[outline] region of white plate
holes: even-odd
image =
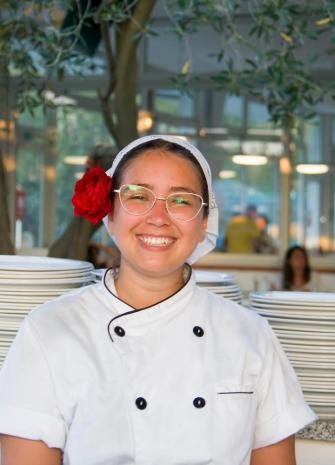
[[[320,322],[327,321],[331,322],[335,325],[335,312],[326,314],[320,312],[318,315],[314,314],[301,313],[289,312],[265,309],[256,309],[251,307],[252,310],[256,311],[260,314],[264,316],[274,316],[282,319],[289,320],[293,318],[302,321]]]
[[[37,295],[40,296],[49,295],[54,296],[59,295],[66,292],[69,292],[69,288],[60,286],[56,288],[52,288],[50,289],[46,286],[38,287],[37,285],[33,287],[20,287],[12,288],[14,287],[6,288],[0,288],[0,299],[3,297],[28,296],[27,297],[31,296],[32,297]]]
[[[221,272],[212,271],[206,270],[196,269],[195,271],[194,269],[195,278],[197,283],[208,283],[229,282],[235,282],[235,280],[233,276],[232,275]]]
[[[292,360],[305,361],[309,361],[319,363],[327,363],[334,364],[335,366],[335,355],[333,354],[316,353],[310,352],[298,352],[286,350],[285,351],[288,357]]]
[[[330,370],[317,367],[314,368],[310,367],[307,369],[303,367],[297,367],[296,369],[295,367],[296,374],[299,376],[304,376],[324,378],[334,378],[335,380],[335,371]]]
[[[323,332],[324,333],[316,332],[311,332],[297,331],[291,328],[286,330],[280,329],[276,329],[272,326],[277,337],[281,340],[287,338],[292,338],[296,340],[306,340],[311,343],[323,345],[328,344],[335,345],[335,338],[333,333],[329,333]]]
[[[299,368],[318,369],[322,368],[326,370],[332,370],[332,372],[335,368],[335,362],[333,363],[307,361],[303,360],[294,360],[290,357],[288,357],[292,364],[294,368],[294,369]]]
[[[290,319],[286,319],[272,316],[267,317],[267,319],[270,323],[277,327],[282,328],[291,328],[297,331],[312,331],[316,332],[320,331],[331,332],[335,332],[335,324],[328,321],[319,320],[317,323],[313,320],[306,320],[302,321],[294,318]]]
[[[18,295],[14,296],[0,296],[0,307],[5,305],[8,304],[11,306],[17,304],[15,303],[24,304],[39,304],[43,303],[48,300],[54,298],[54,296],[47,296],[49,295],[42,296],[37,296],[39,295],[33,296]],[[55,294],[56,298],[59,294]]]
[[[303,292],[281,291],[273,291],[269,292],[254,292],[250,293],[249,297],[250,301],[267,302],[274,304],[278,302],[284,303],[292,305],[321,305],[319,304],[334,306],[335,304],[335,293],[315,292]]]
[[[241,294],[237,292],[238,293],[231,293],[221,292],[215,291],[217,292],[212,292],[218,295],[226,296],[227,298],[232,297],[241,297]]]
[[[80,270],[84,269],[89,270],[93,270],[93,266],[90,262],[69,259],[65,259],[49,257],[30,256],[8,255],[0,255],[0,270],[6,270],[23,271],[21,270],[37,271],[54,270],[52,271],[61,270],[59,271],[68,270]]]
[[[13,309],[27,309],[32,307],[33,306],[39,305],[39,303],[27,302],[20,302],[18,298],[17,302],[2,302],[0,298],[0,312],[4,311],[6,309],[10,310]],[[42,301],[45,302],[45,300]]]
[[[249,306],[253,308],[264,309],[268,309],[288,312],[289,311],[303,313],[313,313],[317,314],[320,312],[335,313],[335,306],[323,306],[321,303],[320,306],[296,306],[285,304],[277,304],[261,303],[253,301]]]
[[[335,337],[331,336],[325,340],[321,340],[315,339],[308,337],[302,336],[304,337],[299,337],[299,335],[289,333],[285,333],[281,332],[280,333],[276,332],[278,338],[282,344],[293,345],[298,347],[302,346],[313,347],[318,347],[331,348],[331,349],[335,348]]]
[[[324,403],[335,404],[335,396],[334,394],[322,393],[317,393],[309,391],[304,391],[304,395],[306,399],[312,402],[320,402]]]
[[[226,285],[223,283],[217,283],[217,285],[209,285],[206,283],[196,283],[197,285],[198,286],[202,288],[206,288],[213,291],[218,290],[240,290],[239,286],[233,285],[232,284]]]
[[[303,391],[307,390],[311,392],[330,393],[334,393],[334,383],[322,383],[318,384],[317,382],[313,383],[307,382],[300,380],[300,384],[303,390]]]
[[[335,419],[335,408],[330,406],[325,407],[319,406],[315,406],[314,409],[312,404],[312,406],[313,410],[316,412],[320,419],[331,420],[331,419]]]
[[[16,286],[21,287],[21,285],[40,285],[38,286],[45,285],[49,285],[53,284],[66,286],[72,283],[81,283],[89,281],[93,279],[92,274],[86,275],[81,277],[81,276],[73,278],[49,278],[46,273],[44,278],[39,277],[34,279],[34,277],[25,279],[8,279],[0,278],[0,287],[9,286]]]
[[[331,355],[331,354],[335,356],[335,346],[327,346],[325,345],[319,346],[304,345],[288,344],[286,343],[282,340],[280,340],[281,345],[286,351],[295,352],[306,353],[311,353],[320,354],[325,353]]]

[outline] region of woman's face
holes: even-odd
[[[295,269],[303,270],[306,266],[306,262],[304,252],[299,249],[295,249],[292,254],[290,259],[289,262],[292,268]]]
[[[165,276],[175,273],[179,273],[182,266],[198,244],[204,239],[207,223],[207,219],[201,210],[197,217],[190,221],[177,221],[170,217],[166,209],[165,201],[157,200],[153,208],[146,214],[139,216],[130,215],[122,207],[118,196],[115,196],[114,209],[110,217],[109,228],[115,239],[121,253],[121,267],[126,268],[144,276]],[[171,193],[177,191],[188,191],[202,195],[202,187],[197,170],[190,161],[178,155],[156,149],[145,151],[129,163],[124,172],[121,181],[121,185],[126,184],[144,185],[152,190],[157,197],[166,197]]]

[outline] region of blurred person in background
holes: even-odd
[[[257,209],[255,205],[248,205],[244,214],[233,216],[228,223],[224,241],[224,250],[229,253],[253,253],[257,252],[256,247],[257,239],[259,239],[261,235],[261,231],[256,221],[257,217]]]
[[[317,282],[316,277],[312,274],[307,251],[303,246],[296,245],[289,248],[285,254],[282,275],[282,289],[292,291],[315,291],[317,287]]]
[[[257,253],[268,254],[273,254],[277,253],[277,248],[273,240],[268,232],[269,218],[264,214],[259,214],[256,219],[256,222],[260,230],[260,236],[255,239],[254,244],[255,249]]]

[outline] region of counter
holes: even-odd
[[[306,427],[300,431],[297,435],[298,438],[304,439],[308,439],[330,441],[335,441],[335,419],[333,420],[319,420]],[[334,457],[334,465],[335,463],[335,455]]]
[[[296,454],[296,459],[297,465],[335,465],[335,420],[318,420],[297,433],[295,442]]]

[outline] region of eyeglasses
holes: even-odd
[[[147,188],[139,185],[127,184],[120,187],[121,188],[112,191],[119,194],[120,202],[125,211],[132,215],[144,215],[150,211],[154,206],[157,200],[161,200],[165,201],[167,211],[171,218],[180,221],[190,221],[198,215],[203,206],[207,206],[207,204],[203,202],[203,198],[197,194],[186,192],[175,192],[170,194],[165,198],[155,196],[154,192]]]

